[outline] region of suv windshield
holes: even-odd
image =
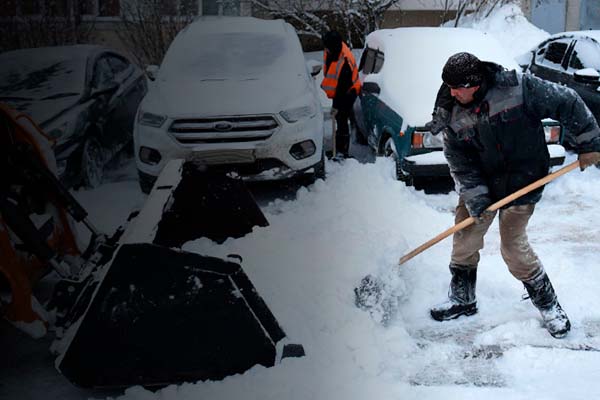
[[[284,62],[286,51],[285,40],[284,36],[261,33],[221,33],[198,36],[196,41],[180,44],[167,54],[161,70],[167,77],[190,76],[196,76],[204,80],[238,80],[251,79],[267,75],[274,70],[279,70]]]

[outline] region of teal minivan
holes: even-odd
[[[472,53],[482,60],[498,63],[509,69],[519,69],[518,64],[507,53],[496,39],[480,31],[464,28],[444,28],[415,27],[377,30],[367,36],[359,67],[363,88],[354,108],[358,140],[367,143],[377,155],[395,157],[397,179],[412,185],[415,178],[449,177],[449,171],[442,149],[442,137],[431,133],[424,126],[430,119],[437,93],[442,83],[441,74],[444,64],[451,55],[464,51]],[[561,144],[562,137],[560,124],[552,120],[544,120],[546,135],[552,165],[563,164],[566,151]]]

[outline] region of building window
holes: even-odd
[[[47,15],[52,16],[58,16],[63,17],[68,15],[68,7],[67,0],[45,0],[45,7]]]
[[[240,0],[202,0],[202,15],[217,15],[236,16],[240,16]]]
[[[7,17],[16,16],[17,13],[16,0],[6,0],[4,5],[0,8],[0,17]]]
[[[96,9],[96,1],[94,0],[81,0],[79,3],[80,11],[81,15],[95,15],[97,14]]]
[[[20,14],[23,15],[40,15],[41,13],[41,2],[37,0],[22,0],[20,6]]]
[[[194,16],[198,15],[199,8],[198,5],[198,0],[168,0],[163,2],[163,9],[161,10],[163,15],[174,16],[184,16]]]
[[[109,17],[120,16],[120,0],[97,0],[98,4],[98,16],[105,17]]]

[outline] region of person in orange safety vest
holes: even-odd
[[[350,139],[349,124],[348,120],[353,118],[353,104],[360,92],[361,84],[358,75],[358,68],[352,52],[349,48],[343,41],[340,34],[336,31],[330,31],[323,35],[322,39],[324,47],[324,77],[320,87],[325,91],[328,98],[332,99],[332,107],[331,114],[336,120],[337,129],[335,133],[336,145],[336,152],[338,156],[344,158],[348,157]]]

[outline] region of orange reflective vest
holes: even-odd
[[[325,48],[324,55],[324,77],[320,87],[325,91],[328,98],[333,99],[335,96],[337,86],[340,73],[345,62],[348,64],[352,71],[352,81],[353,83],[350,89],[354,88],[357,94],[360,93],[361,84],[358,75],[358,68],[352,53],[345,43],[342,43],[342,49],[340,53],[340,56],[337,61],[331,62],[328,69],[326,65],[328,50]]]

